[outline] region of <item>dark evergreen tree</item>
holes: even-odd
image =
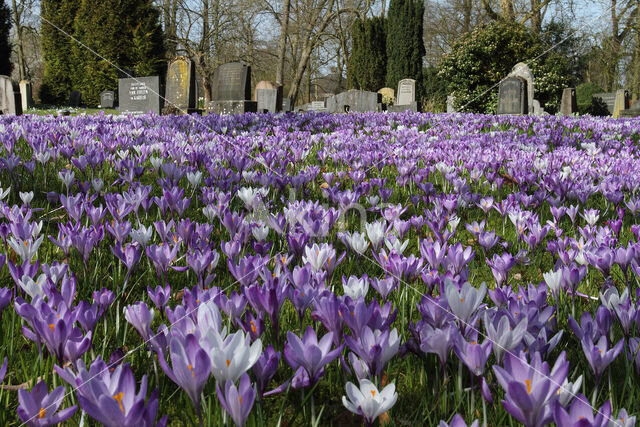
[[[159,21],[159,13],[150,0],[106,0],[99,2],[92,0],[82,0],[75,21],[75,37],[86,46],[78,44],[73,47],[74,68],[74,86],[83,93],[83,102],[93,106],[99,104],[99,94],[105,90],[116,90],[119,73],[118,68],[122,70],[132,70],[137,77],[161,73],[164,56],[162,31]]]
[[[74,31],[74,20],[80,0],[41,0],[41,43],[44,65],[44,72],[40,94],[40,98],[43,103],[54,104],[64,104],[68,102],[69,94],[73,89],[72,84],[73,70],[72,47],[75,43],[70,37]]]
[[[376,91],[383,87],[385,83],[386,71],[386,57],[385,22],[383,18],[373,17],[375,18],[363,20],[357,19],[354,23],[352,29],[352,37],[353,45],[347,68],[347,87],[363,90]]]
[[[12,24],[10,14],[10,10],[6,3],[3,1],[0,5],[0,75],[4,75],[11,76],[12,64],[10,60],[11,54],[11,45],[9,41],[9,37]]]
[[[391,0],[388,12],[386,39],[387,65],[386,80],[387,86],[395,89],[400,79],[411,78],[416,80],[417,88],[419,95],[422,80],[423,58],[425,51],[423,39],[423,24],[424,6],[421,0]]]

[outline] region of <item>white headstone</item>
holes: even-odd
[[[413,79],[403,79],[399,81],[398,85],[397,100],[396,105],[408,105],[416,101],[416,81]]]

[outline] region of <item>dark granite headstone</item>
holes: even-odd
[[[608,112],[611,116],[613,114],[616,98],[616,92],[610,92],[608,93],[597,93],[592,95],[593,98],[599,98],[606,104]]]
[[[183,56],[173,59],[168,65],[165,95],[167,107],[171,107],[182,112],[192,112],[196,107],[196,93],[195,70],[195,63],[188,58]]]
[[[115,92],[113,91],[104,91],[100,93],[100,104],[101,108],[111,109],[114,108],[115,104]]]
[[[564,88],[561,101],[560,112],[561,115],[572,115],[578,111],[577,107],[577,103],[576,92],[575,88]]]
[[[77,91],[72,91],[70,95],[69,102],[69,106],[75,108],[77,108],[81,106],[82,100],[82,96],[81,92]]]
[[[372,92],[353,89],[330,97],[326,101],[326,109],[332,113],[340,113],[352,111],[357,112],[377,112],[382,111],[382,95],[376,92]]]
[[[527,83],[525,79],[518,77],[508,77],[500,82],[499,90],[497,114],[528,114],[529,109],[527,104],[528,100]]]
[[[251,68],[239,62],[233,62],[220,65],[214,72],[212,87],[212,101],[226,101],[251,100]]]
[[[119,79],[118,84],[118,89],[120,110],[122,113],[139,114],[145,114],[151,111],[156,114],[160,114],[161,109],[160,90],[160,80],[159,76],[148,76],[133,78]]]
[[[291,99],[289,98],[283,98],[282,101],[282,111],[287,112],[293,111],[292,110]]]

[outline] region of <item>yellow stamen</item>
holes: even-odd
[[[229,361],[231,360],[227,359],[226,360],[227,367],[229,367],[231,362]]]
[[[527,394],[529,395],[531,392],[531,388],[532,388],[531,384],[531,380],[529,379],[525,379],[525,383],[527,387]]]
[[[118,403],[123,414],[126,412],[122,403],[123,396],[124,396],[123,392],[120,392],[113,396],[113,397]]]
[[[256,333],[256,327],[254,322],[252,321],[250,321],[251,329],[254,334]]]
[[[372,395],[372,397],[375,397],[376,390],[372,390],[370,391]]]
[[[190,363],[188,366],[188,370],[191,372],[192,376],[193,379],[195,377],[195,373],[193,371],[192,366]]]
[[[46,411],[45,408],[41,407],[40,411],[39,412],[38,418],[42,418],[46,415]]]
[[[54,325],[53,323],[48,325],[53,333]]]

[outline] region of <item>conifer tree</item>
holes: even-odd
[[[421,0],[391,0],[388,12],[386,40],[387,63],[386,82],[387,86],[395,89],[400,80],[406,78],[415,79],[418,88],[422,81],[423,57],[425,53],[423,38],[423,22],[424,6]]]
[[[11,25],[10,10],[6,3],[2,2],[0,5],[0,75],[4,75],[11,76],[12,66],[10,61],[11,51],[11,45],[9,39]]]
[[[44,74],[40,91],[40,97],[43,103],[54,104],[64,104],[68,102],[69,95],[72,90],[72,45],[75,43],[70,36],[73,35],[73,24],[79,2],[78,0],[41,0],[41,43],[44,65]]]
[[[385,85],[386,67],[385,24],[383,18],[373,17],[375,18],[363,20],[357,19],[354,23],[352,29],[352,34],[353,46],[347,69],[347,83],[348,87],[362,90],[377,91]]]

